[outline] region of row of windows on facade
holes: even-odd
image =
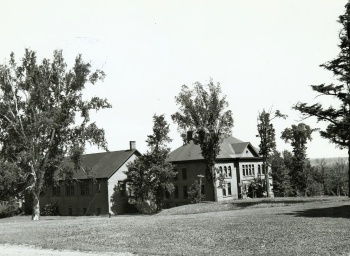
[[[224,175],[226,176],[224,177],[232,177],[232,171],[231,166],[225,167],[227,166],[222,167],[221,165],[219,168],[219,173],[223,174]],[[182,176],[182,180],[186,180],[187,178],[187,170],[186,168],[182,168],[181,172]],[[177,173],[175,177],[174,176],[174,181],[177,181],[178,179],[178,174],[177,169],[175,169],[173,170]]]
[[[223,192],[223,196],[230,196],[232,195],[231,182],[227,182],[223,185],[222,192]],[[182,186],[182,198],[184,199],[188,199],[188,187],[186,186]],[[179,199],[179,186],[174,186],[175,190],[174,188],[173,197],[175,199]],[[201,185],[201,194],[204,195],[205,193],[205,186],[203,185]],[[166,194],[166,199],[170,199],[171,197],[171,195],[168,191]]]
[[[255,174],[254,165],[252,164],[248,164],[250,165],[242,165],[242,168],[243,176],[254,176]],[[263,165],[258,165],[258,173],[259,175],[264,174],[265,174],[264,168],[263,167],[262,169]]]
[[[84,182],[79,184],[80,191],[80,195],[89,195],[90,193],[90,189],[89,183],[86,183]],[[74,184],[65,184],[65,195],[67,196],[71,196],[75,195],[75,188]],[[53,186],[53,196],[61,196],[61,186],[57,185],[58,186]],[[100,183],[96,183],[96,190],[99,194],[101,191],[101,185]]]

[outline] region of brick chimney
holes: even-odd
[[[193,131],[187,131],[187,143],[189,143],[192,139],[193,141]]]
[[[130,141],[130,150],[136,150],[136,141]]]

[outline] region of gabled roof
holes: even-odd
[[[257,149],[252,146],[249,142],[245,142],[233,137],[229,137],[224,139],[220,146],[220,152],[216,159],[222,159],[239,158],[243,157],[245,151],[248,150],[252,153],[254,157],[259,157]],[[190,141],[189,143],[178,148],[171,152],[168,157],[166,161],[172,162],[189,161],[198,160],[202,160],[204,159],[201,154],[201,150],[199,145],[195,145],[193,141]]]
[[[88,176],[83,170],[79,169],[74,173],[73,178],[76,179],[87,179],[92,177],[97,178],[109,178],[128,160],[131,156],[135,154],[138,156],[141,154],[136,150],[120,150],[122,151],[105,152],[101,153],[87,154],[82,156],[82,166],[90,171]],[[63,164],[73,168],[73,163],[66,160]]]

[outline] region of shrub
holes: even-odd
[[[191,201],[191,203],[198,203],[203,201],[205,197],[202,193],[201,189],[201,185],[197,182],[199,181],[195,181],[191,186],[188,192],[189,198]]]
[[[57,203],[54,203],[50,204],[46,204],[41,213],[41,216],[55,216],[59,215],[58,207]]]

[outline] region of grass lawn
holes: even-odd
[[[141,255],[350,255],[350,200],[347,198],[277,199],[241,200],[228,203],[205,203],[194,205],[184,206],[166,210],[156,215],[148,216],[137,215],[108,217],[44,217],[38,222],[31,221],[29,216],[14,217],[0,220],[0,243],[35,245],[39,247],[66,250],[77,250],[99,252],[129,252]]]

